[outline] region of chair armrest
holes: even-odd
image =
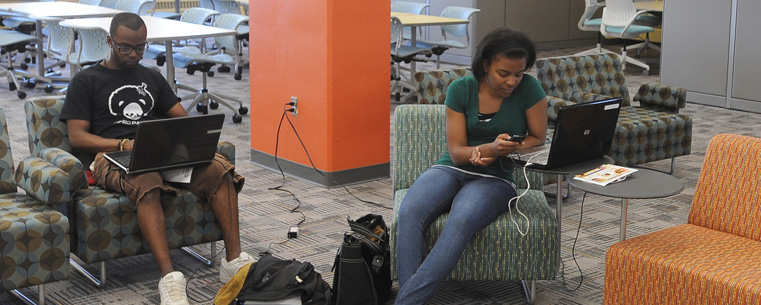
[[[571,95],[567,100],[560,98],[552,96],[547,96],[548,100],[548,116],[551,121],[556,121],[558,112],[561,107],[566,106],[577,104],[581,104],[596,101],[612,98],[609,96],[590,92],[578,91],[574,91]]]
[[[70,153],[60,148],[51,147],[44,149],[40,152],[39,158],[66,172],[71,179],[71,187],[77,189],[70,189],[70,191],[74,192],[78,189],[84,189],[88,188],[87,178],[85,172],[84,164],[77,158]]]
[[[671,113],[678,113],[680,108],[684,108],[686,99],[686,90],[682,88],[663,85],[655,83],[646,83],[641,85],[634,98],[635,101],[639,101],[641,107],[654,110],[665,111]]]
[[[69,202],[71,198],[71,180],[69,174],[57,167],[37,157],[29,157],[19,162],[15,175],[15,180],[17,185],[26,191],[27,195],[32,197],[47,205],[51,205],[65,203]]]
[[[217,152],[219,153],[228,160],[231,164],[235,165],[235,159],[236,155],[235,146],[233,143],[222,140],[221,139],[218,143],[217,148]]]
[[[548,119],[553,122],[557,120],[557,116],[560,108],[562,107],[577,104],[571,101],[565,100],[561,98],[551,96],[547,96],[548,107],[547,112],[548,110]]]

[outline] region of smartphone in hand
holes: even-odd
[[[526,139],[527,135],[513,135],[506,141],[518,142],[516,143],[521,143]]]

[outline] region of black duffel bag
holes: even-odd
[[[335,305],[382,305],[389,299],[391,290],[389,235],[389,230],[381,215],[368,214],[355,221],[346,216],[351,230],[345,233],[343,242],[338,251],[333,267],[334,272],[333,287],[333,299]]]

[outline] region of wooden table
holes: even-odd
[[[0,3],[0,11],[4,11],[26,15],[30,18],[35,20],[37,37],[42,39],[42,20],[34,17],[53,17],[66,19],[92,17],[96,17],[113,16],[124,11],[105,7],[82,4],[71,2],[59,1],[61,2],[32,2],[10,3]],[[44,53],[40,45],[37,54],[37,59],[39,70],[39,76],[44,76],[45,72],[44,61]]]
[[[147,42],[155,42],[164,41],[166,48],[166,68],[167,78],[170,82],[171,87],[176,90],[176,84],[172,53],[172,40],[179,40],[212,37],[234,35],[238,32],[232,30],[201,25],[150,16],[142,15],[141,17],[145,22],[147,30]],[[102,17],[100,18],[72,19],[61,22],[61,25],[69,27],[99,27],[109,32],[112,17]]]
[[[638,10],[644,10],[656,12],[663,12],[663,6],[664,2],[662,1],[645,1],[641,2],[634,2],[635,6]]]

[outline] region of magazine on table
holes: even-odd
[[[624,180],[624,179],[638,170],[630,168],[609,164],[604,164],[581,174],[575,175],[574,179],[603,186]]]

